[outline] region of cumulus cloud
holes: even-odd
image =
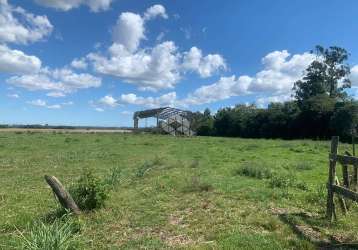
[[[196,47],[192,47],[188,52],[184,53],[183,65],[182,65],[185,70],[193,71],[198,73],[201,77],[209,77],[213,75],[213,73],[214,73],[221,69],[226,69],[226,66],[224,58],[221,55],[217,54],[210,54],[206,56],[203,56],[202,51]]]
[[[109,49],[109,57],[106,57],[99,54],[90,54],[88,57],[93,63],[95,70],[98,72],[118,77],[129,83],[137,84],[141,89],[154,90],[165,88],[172,88],[179,79],[180,77],[177,65],[178,58],[177,49],[173,42],[165,42],[156,46],[150,50],[141,50],[134,54],[129,52],[120,44],[113,44]]]
[[[84,73],[79,74],[74,72],[70,69],[65,68],[52,70],[46,68],[40,70],[40,72],[33,74],[27,74],[18,76],[14,76],[8,79],[7,82],[12,85],[17,87],[21,87],[33,91],[38,90],[47,91],[51,91],[46,95],[54,97],[61,97],[66,95],[66,94],[74,92],[80,89],[84,89],[88,88],[99,87],[101,84],[101,79],[94,76],[90,74]]]
[[[7,45],[1,45],[0,43],[0,72],[5,73],[24,73],[37,72],[41,67],[41,60],[35,56],[26,55],[26,54],[21,51],[17,50],[13,50],[6,46]]]
[[[107,95],[103,97],[99,100],[100,105],[101,104],[106,105],[112,107],[114,107],[118,105],[116,98],[115,100],[111,95]]]
[[[148,107],[152,108],[164,106],[174,106],[176,101],[176,92],[169,92],[169,93],[162,95],[158,97],[142,97],[132,93],[128,94],[122,94],[119,100],[122,103],[126,104],[139,105]]]
[[[20,7],[15,7],[9,4],[7,0],[0,0],[0,43],[9,43],[26,44],[38,41],[43,39],[51,33],[53,29],[52,25],[46,16],[35,15],[26,11]]]
[[[163,5],[154,5],[147,9],[143,16],[135,13],[129,12],[125,12],[121,13],[118,19],[116,24],[113,29],[112,36],[113,34],[113,41],[114,43],[123,45],[128,51],[133,52],[137,50],[140,44],[140,40],[145,39],[145,22],[155,18],[159,16],[164,18],[168,18],[167,17],[166,11]]]
[[[234,96],[244,95],[248,93],[248,89],[253,79],[247,76],[242,76],[237,78],[235,75],[230,77],[221,77],[219,81],[210,85],[206,85],[202,86],[197,89],[192,93],[188,95],[189,96],[180,102],[184,105],[199,105],[214,102],[221,100],[227,99]]]
[[[163,17],[161,18],[167,19],[168,17],[167,13],[166,15],[166,11],[164,7],[164,6],[157,4],[148,8],[144,14],[144,18],[145,20],[149,20],[154,18],[158,16]]]
[[[124,94],[117,98],[112,97],[111,95],[107,95],[94,102],[94,101],[90,102],[90,105],[94,107],[95,108],[99,108],[100,105],[102,109],[107,106],[108,107],[114,107],[122,104],[126,104],[144,106],[149,108],[153,108],[165,106],[174,106],[177,100],[175,92],[170,92],[157,97],[146,97],[138,96],[134,93]]]
[[[263,58],[262,62],[264,69],[256,74],[251,85],[250,86],[249,90],[255,92],[284,92],[291,91],[294,82],[301,78],[303,76],[306,69],[315,58],[315,55],[308,53],[298,54],[291,56],[286,49],[282,51],[275,51],[270,53]]]
[[[144,31],[145,33],[144,22],[143,18],[139,15],[134,13],[128,12],[124,12],[118,17],[117,23],[113,29],[113,42],[116,44],[120,44],[124,46],[128,51],[135,51],[139,45],[141,40],[145,38]]]
[[[136,84],[142,90],[149,90],[153,91],[163,89],[168,89],[173,88],[179,81],[184,73],[189,72],[196,72],[202,77],[209,77],[221,69],[225,69],[226,65],[222,56],[217,54],[211,54],[204,56],[201,50],[195,47],[188,52],[181,53],[173,41],[168,41],[162,42],[150,48],[141,48],[141,42],[145,38],[145,22],[159,16],[163,18],[168,18],[164,7],[160,5],[155,5],[147,9],[143,16],[138,14],[127,12],[121,13],[113,30],[113,43],[109,48],[106,53],[90,53],[86,58],[93,64],[94,70],[100,73],[117,77],[128,83]]]
[[[209,103],[227,99],[234,96],[241,96],[251,94],[265,93],[269,96],[290,96],[294,82],[300,79],[304,74],[305,70],[315,58],[312,54],[308,53],[298,54],[292,56],[285,50],[281,51],[275,51],[268,54],[262,59],[262,62],[264,69],[260,71],[253,77],[244,75],[238,77],[234,75],[230,77],[223,77],[218,81],[212,84],[202,86],[189,95],[186,99],[182,100],[182,103],[188,105],[195,105]]]
[[[71,62],[71,66],[76,69],[80,69],[84,70],[87,69],[88,64],[87,63],[85,59],[86,58],[82,58],[78,59],[76,58]]]
[[[114,0],[35,0],[35,2],[43,6],[48,7],[54,8],[63,11],[68,11],[72,9],[80,7],[82,5],[89,7],[91,11],[96,12],[107,10],[109,9],[111,5]]]

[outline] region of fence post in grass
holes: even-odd
[[[71,210],[74,214],[79,215],[81,212],[77,205],[70,194],[67,191],[60,182],[55,176],[49,176],[45,175],[44,177],[46,181],[58,199],[59,203],[65,208]]]
[[[358,166],[355,165],[353,168],[353,184],[355,189],[357,189],[358,181]],[[356,156],[355,147],[355,136],[353,132],[352,135],[352,146],[353,156]]]
[[[328,190],[327,201],[327,209],[326,214],[327,218],[331,221],[333,221],[335,212],[334,202],[334,198],[333,185],[335,184],[336,168],[336,157],[338,153],[338,147],[339,137],[337,136],[333,136],[331,142],[331,153],[329,159],[329,176],[327,186]]]

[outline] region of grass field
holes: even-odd
[[[43,177],[46,174],[57,176],[66,187],[77,178],[85,168],[91,169],[100,176],[104,176],[112,167],[122,168],[120,183],[111,193],[105,208],[81,215],[79,221],[81,228],[75,239],[79,242],[78,248],[87,249],[314,249],[318,246],[306,239],[295,230],[300,228],[321,240],[325,239],[336,244],[358,241],[358,208],[352,205],[349,215],[345,216],[338,212],[338,221],[331,224],[325,218],[325,184],[327,180],[329,142],[301,140],[292,141],[219,138],[205,137],[183,138],[155,135],[114,134],[18,133],[0,133],[0,249],[18,249],[21,243],[19,233],[27,234],[28,226],[37,221],[43,221],[55,212],[58,206]],[[350,150],[350,145],[342,144],[339,151]]]

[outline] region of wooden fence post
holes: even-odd
[[[354,166],[353,171],[353,184],[355,189],[357,189],[358,183],[358,166]],[[353,156],[356,156],[355,143],[355,137],[356,136],[352,135],[352,144]]]
[[[335,209],[334,202],[334,196],[333,185],[335,184],[336,168],[336,157],[338,153],[338,149],[339,137],[337,136],[333,136],[331,142],[331,153],[329,161],[330,161],[329,168],[329,176],[327,186],[328,190],[327,201],[327,208],[326,215],[329,220],[332,221],[334,220]]]
[[[73,213],[77,215],[81,214],[81,212],[77,205],[70,194],[67,191],[60,182],[55,176],[49,176],[45,175],[44,177],[46,181],[58,199],[58,200],[63,207],[67,209],[70,209]]]

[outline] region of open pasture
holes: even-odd
[[[105,176],[112,167],[121,168],[120,184],[111,191],[105,207],[82,215],[77,219],[81,229],[76,234],[77,248],[84,249],[315,249],[321,244],[328,244],[346,248],[358,240],[358,210],[356,205],[350,203],[350,213],[346,216],[339,214],[337,222],[331,223],[325,218],[328,165],[329,141],[292,140],[294,141],[241,139],[212,137],[175,138],[170,136],[108,133],[84,134],[18,132],[0,132],[0,249],[18,249],[22,245],[20,234],[27,235],[30,225],[37,221],[47,222],[50,217],[55,215],[58,205],[43,178],[44,174],[55,175],[67,187],[86,169],[90,169],[98,176]],[[350,145],[341,143],[339,151],[351,150]]]

